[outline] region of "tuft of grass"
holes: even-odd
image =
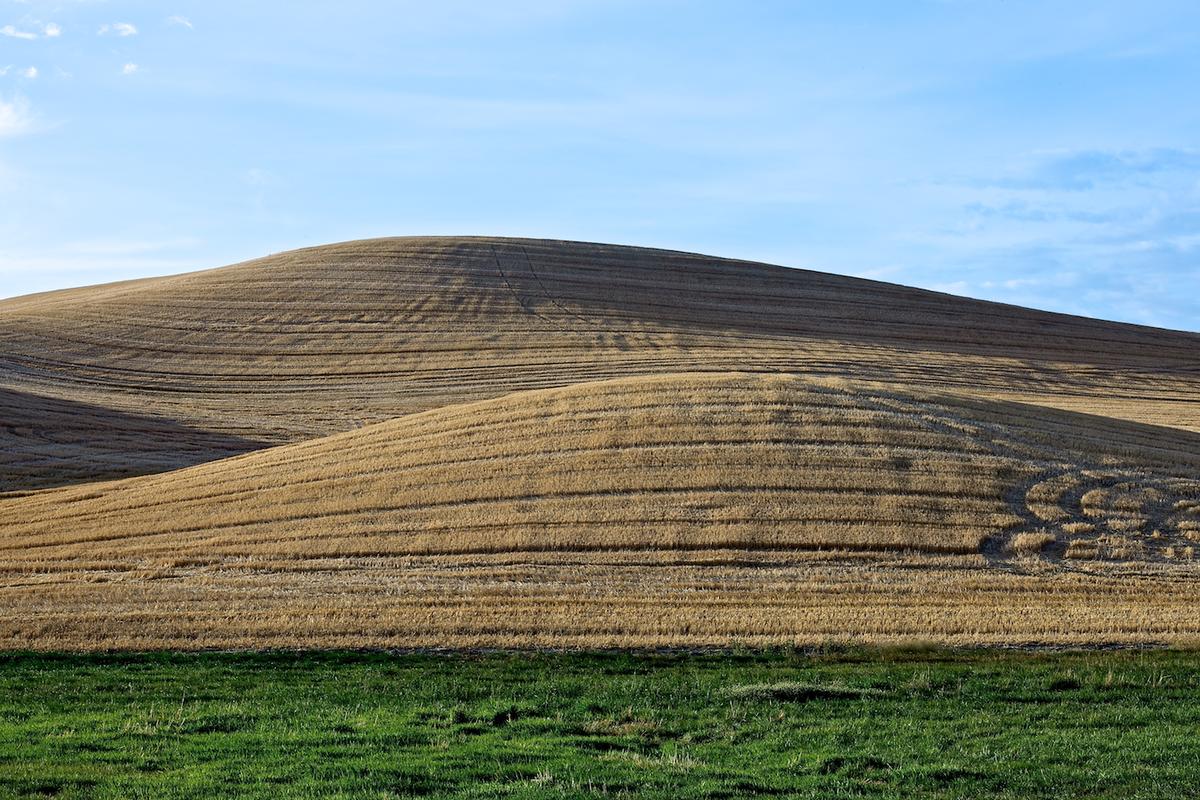
[[[1056,540],[1055,535],[1044,532],[1025,532],[1015,536],[1009,544],[1010,551],[1018,555],[1035,555],[1039,553]]]
[[[1074,559],[1092,559],[1097,557],[1100,552],[1100,546],[1094,541],[1082,541],[1078,540],[1069,542],[1065,554],[1067,558]]]

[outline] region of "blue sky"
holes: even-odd
[[[683,249],[857,275],[1025,305],[1181,329],[1200,330],[1200,2],[963,0],[860,2],[549,2],[292,2],[0,0],[0,296],[221,265],[293,247],[387,234],[489,234],[580,239]]]

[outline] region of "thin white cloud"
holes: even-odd
[[[165,251],[175,251],[194,247],[202,243],[197,237],[186,236],[172,239],[98,239],[70,242],[61,246],[60,251],[69,255],[134,256]]]
[[[12,68],[11,64],[3,67],[0,67],[0,77],[5,77]]]
[[[37,38],[37,34],[29,31],[21,31],[10,24],[0,27],[0,35],[11,38],[30,40]]]
[[[247,170],[244,176],[245,183],[251,187],[258,189],[266,188],[277,183],[276,176],[267,170],[256,167]]]
[[[60,36],[62,32],[61,27],[55,23],[49,23],[44,26],[44,35],[49,38],[55,38]]]
[[[139,66],[135,63],[126,63],[122,68],[121,75],[132,75],[139,71]]]
[[[67,253],[46,254],[44,248],[22,251],[7,249],[0,253],[0,298],[91,283],[178,273],[196,269],[196,258],[170,256],[153,253],[134,255],[74,255]]]
[[[26,133],[32,129],[33,119],[28,102],[25,98],[18,95],[10,101],[0,100],[0,137],[14,136]]]
[[[174,15],[167,18],[167,25],[176,25],[188,28],[189,29],[194,29],[193,23],[186,17],[178,15]]]
[[[21,74],[25,77],[29,79],[37,79],[39,72],[36,66],[31,66],[21,71]]]
[[[136,26],[130,23],[118,22],[119,23],[105,24],[101,25],[97,32],[100,35],[114,35],[122,37],[135,36],[138,32]]]

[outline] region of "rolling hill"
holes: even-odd
[[[0,300],[0,647],[63,649],[319,646],[676,646],[785,642],[930,640],[979,644],[1175,642],[1199,636],[1200,559],[1200,336],[1023,309],[864,280],[682,253],[581,243],[477,238],[378,239],[301,250],[215,270]]]

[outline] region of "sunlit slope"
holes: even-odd
[[[731,373],[625,379],[531,392],[422,413],[350,432],[159,475],[43,492],[0,501],[3,625],[10,642],[95,647],[187,642],[199,646],[273,643],[394,644],[400,630],[420,644],[529,644],[495,616],[521,612],[522,603],[504,606],[515,563],[535,569],[520,582],[557,610],[553,619],[522,621],[535,640],[587,641],[589,618],[563,616],[573,596],[603,593],[611,604],[628,601],[621,642],[715,642],[736,620],[717,613],[706,626],[681,597],[678,615],[651,636],[635,618],[642,594],[653,584],[666,603],[684,584],[717,581],[730,609],[740,609],[767,586],[807,595],[830,576],[785,590],[762,564],[827,571],[835,563],[868,606],[863,570],[888,583],[888,559],[931,571],[928,584],[902,590],[953,621],[965,574],[992,593],[1011,583],[1027,593],[1041,581],[1046,609],[1076,602],[1083,627],[1057,630],[1040,616],[1025,620],[1048,640],[1068,641],[1081,630],[1117,638],[1165,635],[1142,595],[1126,612],[1154,624],[1120,636],[1112,602],[1088,609],[1110,569],[1146,571],[1161,588],[1193,574],[1192,545],[1200,536],[1200,436],[1029,407],[775,375]],[[461,640],[422,624],[466,590],[488,596],[477,617],[460,618]],[[912,613],[890,624],[894,636],[943,635],[946,623]],[[813,619],[773,622],[775,639],[811,640],[825,635]],[[1003,625],[976,620],[979,641],[1012,640]],[[354,635],[327,630],[339,614],[353,617]],[[1200,619],[1169,621],[1175,633],[1200,630]],[[257,609],[249,625],[223,599]],[[1191,599],[1191,588],[1158,606]],[[562,582],[570,564],[578,582]],[[1032,576],[1013,584],[1014,569]]]
[[[0,302],[0,387],[161,418],[192,428],[258,441],[297,441],[432,408],[535,388],[632,375],[695,371],[779,371],[1002,394],[1139,421],[1200,429],[1200,336],[1033,311],[857,279],[669,251],[563,242],[472,238],[407,238],[363,241],[300,250],[217,270],[37,295]]]

